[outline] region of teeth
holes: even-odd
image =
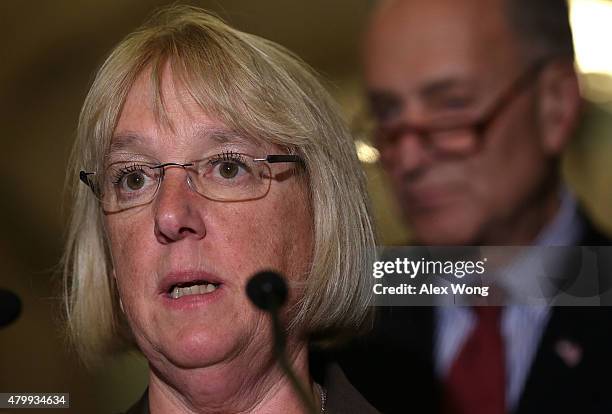
[[[171,292],[170,295],[173,299],[177,299],[183,296],[190,295],[204,294],[213,292],[217,287],[213,284],[202,284],[200,285],[195,285],[188,287],[181,287],[175,286]]]

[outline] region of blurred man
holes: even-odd
[[[563,0],[393,0],[380,2],[372,16],[364,44],[364,72],[372,111],[377,124],[375,139],[384,167],[419,245],[602,245],[610,242],[591,226],[562,182],[559,170],[560,157],[577,125],[581,106],[567,6]],[[351,381],[383,412],[516,413],[576,413],[611,412],[612,316],[608,309],[555,308],[510,306],[502,308],[385,308],[373,335],[344,355],[344,366]]]

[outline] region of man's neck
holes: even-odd
[[[483,245],[531,245],[536,243],[540,235],[553,223],[555,218],[560,210],[561,202],[561,186],[559,185],[552,189],[544,195],[523,206],[509,219],[491,226],[492,230],[484,234],[476,244]]]

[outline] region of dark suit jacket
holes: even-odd
[[[327,392],[327,398],[325,408],[325,414],[378,414],[378,411],[371,406],[348,381],[340,368],[337,364],[330,363],[326,365],[322,373],[324,377],[322,383]],[[140,400],[124,414],[149,414],[148,393],[147,389]]]
[[[522,414],[563,413],[612,413],[612,307],[553,307],[521,396],[516,413]],[[367,337],[354,342],[348,347],[335,355],[352,384],[377,408],[383,413],[437,413],[441,402],[442,387],[434,373],[434,336],[435,328],[434,307],[388,307],[379,309],[378,319],[373,332]],[[568,365],[555,349],[560,340],[567,340],[581,347],[582,353],[579,363],[573,366]],[[581,245],[602,246],[611,244],[610,240],[587,224]]]

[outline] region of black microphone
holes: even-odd
[[[266,311],[275,311],[281,308],[284,304],[287,298],[288,292],[287,286],[282,276],[273,271],[262,271],[255,274],[249,281],[246,288],[249,299],[260,309]]]
[[[272,328],[274,340],[274,346],[275,356],[285,374],[289,379],[293,387],[310,413],[317,414],[316,406],[298,379],[289,363],[285,354],[285,346],[286,340],[284,331],[280,324],[279,311],[286,302],[288,294],[288,290],[287,285],[283,277],[277,272],[271,270],[267,270],[256,273],[248,282],[246,288],[247,295],[253,304],[261,310],[269,313],[272,321]]]
[[[10,291],[4,289],[0,289],[0,328],[10,324],[16,319],[17,319],[21,312],[21,301],[17,295]]]

